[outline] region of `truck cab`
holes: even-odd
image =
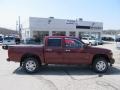
[[[90,53],[86,53],[86,55],[86,57],[84,53],[85,53],[84,48],[84,43],[82,42],[78,39],[71,37],[60,37],[56,36],[58,37],[47,37],[45,40],[46,45],[45,46],[45,57],[46,63],[52,63],[56,64],[54,63],[59,64],[59,63],[64,64],[79,64],[84,63],[88,63],[91,61],[87,60],[87,59],[91,58],[89,56],[91,55],[87,55],[88,54]]]

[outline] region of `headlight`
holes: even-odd
[[[113,52],[110,50],[109,54],[112,56],[113,56]]]

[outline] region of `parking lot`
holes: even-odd
[[[103,45],[95,46],[98,47],[112,49],[114,57],[116,61],[112,68],[110,68],[108,72],[104,74],[97,74],[91,71],[89,67],[85,66],[79,66],[55,65],[57,66],[51,65],[47,67],[45,66],[41,68],[39,72],[33,75],[26,74],[19,66],[19,63],[9,62],[6,61],[7,55],[7,50],[3,50],[0,46],[0,90],[40,90],[120,90],[120,50],[118,49],[116,49],[116,44],[112,42]]]

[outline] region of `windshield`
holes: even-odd
[[[12,37],[4,37],[4,40],[14,40],[16,38]]]
[[[118,38],[117,37],[116,42],[120,42],[120,38]]]

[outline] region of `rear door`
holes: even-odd
[[[59,63],[57,64],[63,63],[63,50],[62,46],[63,40],[62,38],[49,38],[45,41],[48,41],[45,43],[47,43],[45,47],[45,62],[51,64],[56,64]]]

